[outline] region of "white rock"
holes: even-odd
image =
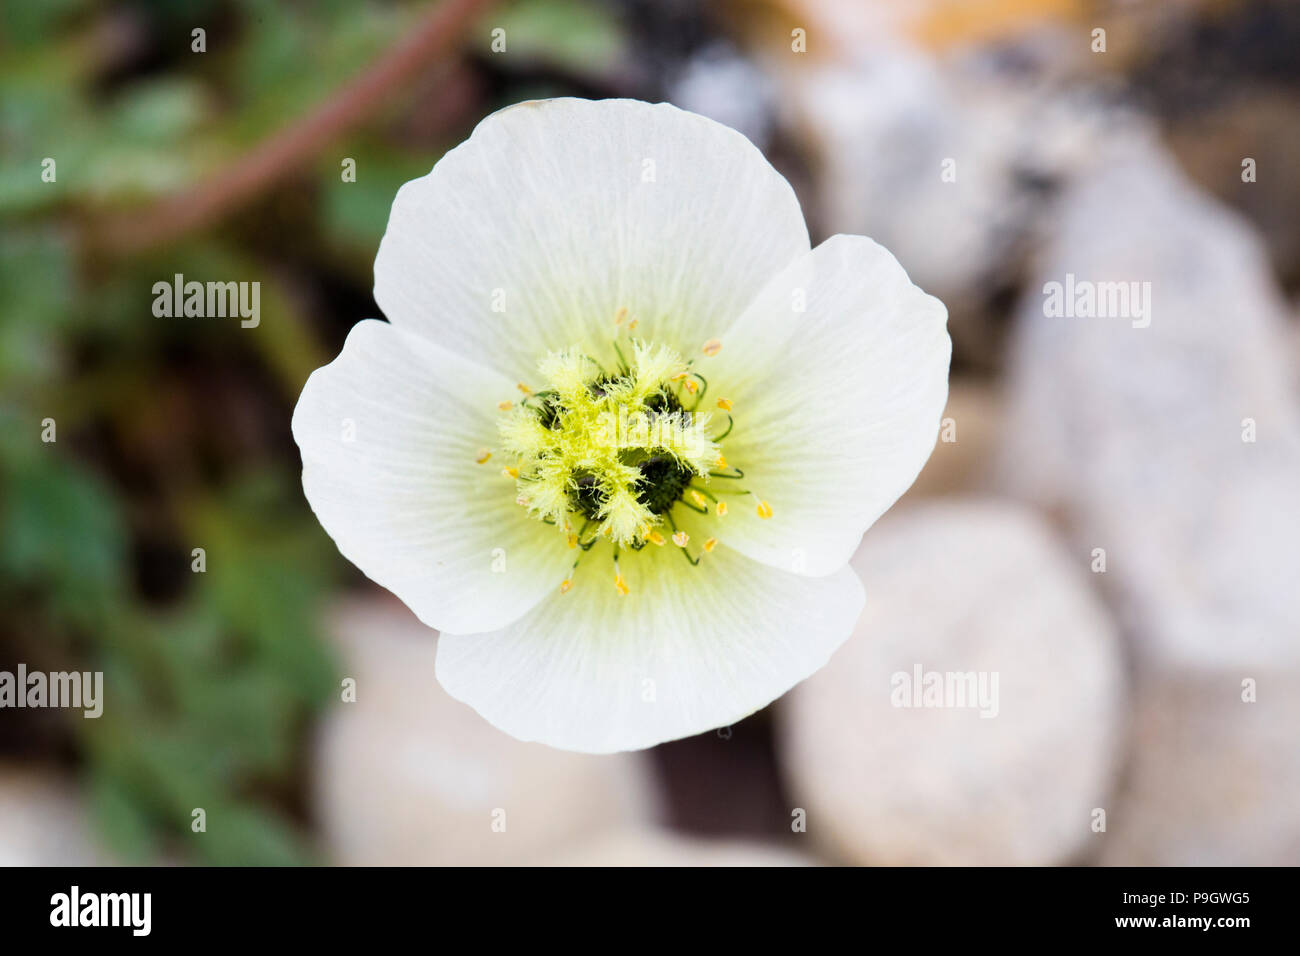
[[[435,680],[436,635],[394,600],[377,598],[340,605],[331,624],[342,648],[345,674],[356,680],[356,703],[336,703],[318,735],[313,786],[315,808],[334,862],[352,865],[475,865],[519,863],[599,833],[605,827],[646,822],[657,809],[641,755],[590,756],[563,752],[533,743],[522,743],[493,728],[467,706],[450,698]]]
[[[1300,656],[1300,591],[1294,585],[1300,561],[1300,410],[1286,353],[1285,306],[1270,279],[1263,249],[1236,216],[1194,191],[1154,148],[1141,146],[1112,157],[1066,201],[1058,236],[1020,310],[1001,468],[1002,487],[1067,516],[1079,548],[1106,548],[1108,585],[1115,591],[1144,658],[1207,668],[1271,663]],[[1047,317],[1041,288],[1070,274],[1088,282],[1150,282],[1151,324],[1136,319]],[[1244,420],[1254,420],[1257,441],[1242,441]]]
[[[707,46],[690,58],[670,85],[669,100],[680,107],[713,119],[739,131],[761,149],[766,149],[771,135],[772,93],[770,79],[749,60],[728,44],[717,42]]]
[[[962,154],[967,132],[953,98],[936,66],[925,57],[900,51],[880,52],[851,66],[826,65],[786,75],[785,120],[813,145],[819,186],[813,213],[825,233],[847,232],[869,235],[891,250],[921,287],[941,295],[969,285],[976,273],[996,259],[1001,250],[988,244],[997,229],[990,221],[1012,215],[1005,190],[989,176],[988,166]],[[957,183],[942,182],[943,162],[951,157],[957,160]]]
[[[91,866],[106,865],[108,856],[91,836],[89,822],[83,801],[70,782],[46,772],[0,765],[0,867]]]
[[[784,846],[743,839],[707,840],[661,830],[629,829],[608,833],[539,862],[539,865],[594,867],[780,867],[817,865],[816,861]]]
[[[1095,847],[1091,810],[1108,805],[1122,720],[1123,681],[1119,647],[1108,616],[1089,588],[1086,575],[1033,514],[1012,504],[970,499],[945,499],[896,509],[869,531],[854,562],[867,590],[867,605],[856,632],[824,669],[794,689],[781,712],[781,750],[794,806],[806,809],[808,833],[829,851],[860,864],[1044,865],[1067,861]],[[911,682],[917,667],[928,673],[983,675],[986,706],[898,707],[911,699],[900,675]]]
[[[1150,866],[1300,866],[1300,823],[1296,822],[1300,781],[1300,693],[1300,670],[1242,670],[1234,674],[1142,673],[1135,691],[1137,713],[1133,757],[1109,818],[1100,862],[1109,865]],[[1249,677],[1257,682],[1257,703],[1244,702],[1241,682]]]
[[[1022,258],[1038,237],[1041,220],[1051,214],[1050,190],[1089,167],[1097,136],[1121,136],[1133,123],[1097,97],[1061,91],[1046,81],[1030,82],[973,63],[944,65],[918,50],[878,44],[850,59],[828,60],[781,56],[768,61],[778,87],[783,123],[809,144],[817,189],[810,212],[821,233],[864,233],[888,247],[918,285],[945,300],[956,326],[953,330],[969,351],[983,346],[991,330],[967,333],[962,324],[986,308],[990,292],[1017,275]]]
[[[1287,349],[1286,308],[1269,274],[1265,250],[1237,216],[1195,191],[1154,144],[1133,140],[1102,152],[1097,169],[1066,196],[1058,230],[1019,313],[999,474],[1000,486],[1063,517],[1080,557],[1105,550],[1104,585],[1135,648],[1137,729],[1126,797],[1112,815],[1107,861],[1229,863],[1298,862],[1300,828],[1294,797],[1300,772],[1300,725],[1293,702],[1300,698],[1300,408]],[[1079,282],[1150,282],[1150,318],[1052,317],[1045,314],[1043,288],[1070,275]],[[1258,681],[1258,703],[1240,702],[1242,680]],[[1242,441],[1250,426],[1256,441]]]

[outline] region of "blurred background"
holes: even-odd
[[[0,11],[0,671],[104,671],[104,716],[59,709],[0,709],[0,863],[183,863],[1300,864],[1300,407],[1295,386],[1300,362],[1300,6],[1290,0],[509,0],[274,2],[270,0],[2,0]],[[289,416],[308,373],[335,357],[354,322],[381,314],[371,298],[372,262],[398,185],[425,172],[488,112],[523,99],[559,95],[667,100],[741,129],[795,185],[816,243],[836,231],[872,235],[949,308],[954,348],[951,401],[936,452],[911,493],[866,536],[855,562],[869,597],[858,632],[821,673],[740,725],[634,754],[589,758],[513,741],[446,696],[432,676],[436,636],[341,558],[304,503]],[[152,285],[171,276],[261,282],[261,321],[154,317]],[[999,674],[999,714],[892,706],[890,675],[914,669]],[[1066,279],[1151,282],[1150,321],[1045,315],[1044,285]]]

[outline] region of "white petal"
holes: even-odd
[[[606,362],[619,309],[638,322],[635,333],[692,354],[736,319],[766,279],[810,247],[801,212],[790,186],[742,135],[709,119],[667,105],[625,100],[556,99],[518,104],[483,119],[469,140],[447,153],[427,176],[405,184],[399,192],[375,263],[375,298],[391,321],[518,380],[529,381],[546,351],[577,345]]]
[[[700,366],[734,402],[735,429],[722,445],[728,463],[745,471],[744,481],[711,480],[711,491],[744,487],[772,505],[772,518],[760,520],[755,498],[731,498],[724,541],[751,557],[777,567],[812,575],[826,574],[846,563],[864,532],[911,485],[933,449],[946,397],[951,348],[943,303],[916,288],[890,252],[863,236],[834,236],[774,278],[722,338],[722,352]]]
[[[343,554],[372,579],[397,594],[428,626],[470,632],[496,629],[520,617],[559,584],[569,563],[563,539],[555,529],[529,518],[515,502],[514,482],[503,475],[499,458],[476,464],[479,450],[496,442],[495,403],[519,394],[509,381],[387,323],[369,320],[354,326],[338,359],[310,375],[295,410],[291,429],[302,453],[304,491],[316,515]]]
[[[736,722],[760,708],[821,667],[851,631],[864,602],[861,584],[848,566],[825,578],[801,577],[762,565],[724,547],[704,556],[699,567],[691,568],[675,548],[650,546],[622,562],[630,593],[621,597],[614,588],[610,548],[599,544],[577,569],[573,591],[548,598],[525,617],[497,633],[465,636],[443,633],[438,640],[437,675],[444,688],[502,730],[521,739],[584,752],[608,752],[642,748]]]

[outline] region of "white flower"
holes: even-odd
[[[375,263],[375,297],[391,322],[367,320],[354,327],[339,358],[309,378],[292,419],[307,499],[343,554],[440,632],[436,676],[448,692],[517,738],[590,753],[639,748],[737,722],[818,669],[851,632],[864,602],[862,587],[847,563],[863,533],[911,484],[933,447],[946,397],[950,349],[944,305],[916,288],[890,253],[867,238],[837,235],[813,250],[792,188],[740,133],[665,104],[559,99],[519,104],[490,116],[426,176],[400,189]]]

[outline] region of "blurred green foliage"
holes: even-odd
[[[107,845],[125,859],[189,858],[216,863],[289,864],[314,859],[312,843],[295,817],[300,751],[309,720],[336,688],[335,665],[318,634],[322,604],[340,564],[301,498],[293,458],[279,448],[205,441],[205,426],[224,421],[219,407],[197,422],[191,412],[214,398],[174,369],[177,354],[206,377],[237,377],[233,389],[257,393],[229,414],[284,418],[258,430],[284,434],[295,393],[325,355],[276,274],[237,234],[202,235],[157,254],[107,263],[85,257],[77,242],[79,222],[108,208],[129,208],[192,183],[315,101],[376,54],[410,19],[409,12],[336,3],[301,10],[270,2],[167,4],[110,8],[69,2],[3,5],[4,56],[0,58],[0,287],[5,308],[0,333],[0,602],[26,647],[106,673],[103,717],[68,721],[84,759],[83,773]],[[231,324],[181,324],[152,316],[152,284],[174,273],[261,281],[262,322],[256,332]],[[134,32],[137,41],[172,48],[164,68],[107,82],[115,45]],[[330,229],[372,244],[388,203],[375,186]],[[211,17],[210,58],[190,54],[190,26]],[[193,572],[191,546],[205,549],[206,571]],[[44,420],[54,419],[56,442],[41,441]],[[191,829],[195,808],[206,813],[206,832]],[[45,157],[55,159],[54,180],[41,176]],[[150,564],[140,554],[149,545],[163,553]],[[225,30],[239,39],[233,46],[217,42]]]
[[[501,27],[505,32],[510,53],[545,61],[555,66],[584,71],[601,72],[612,70],[623,56],[624,45],[621,27],[609,6],[578,0],[521,0],[488,16],[492,27]]]
[[[139,254],[124,256],[83,243],[87,223],[135,212],[203,181],[321,102],[407,33],[429,5],[337,0],[292,5],[275,0],[46,0],[0,3],[0,649],[4,661],[105,671],[105,706],[98,721],[70,712],[65,730],[106,844],[124,860],[180,859],[221,864],[292,864],[319,859],[304,804],[305,746],[313,717],[338,693],[340,673],[320,632],[329,597],[348,570],[304,502],[287,421],[309,372],[332,358],[348,326],[370,314],[371,265],[397,187],[427,170],[485,112],[533,92],[537,70],[513,88],[496,80],[470,83],[470,101],[436,124],[421,121],[427,88],[408,92],[262,196],[208,228]],[[492,27],[505,26],[513,52],[562,72],[610,70],[624,45],[607,5],[579,0],[521,0],[491,9],[466,50],[481,71]],[[243,330],[237,320],[156,318],[152,285],[175,275],[261,283],[261,322]],[[357,160],[357,182],[340,185],[340,156]],[[205,28],[207,52],[193,52],[191,30]],[[206,833],[191,828],[195,808],[206,813]],[[205,571],[192,571],[195,547],[204,549]],[[54,420],[57,441],[42,441],[45,420]]]

